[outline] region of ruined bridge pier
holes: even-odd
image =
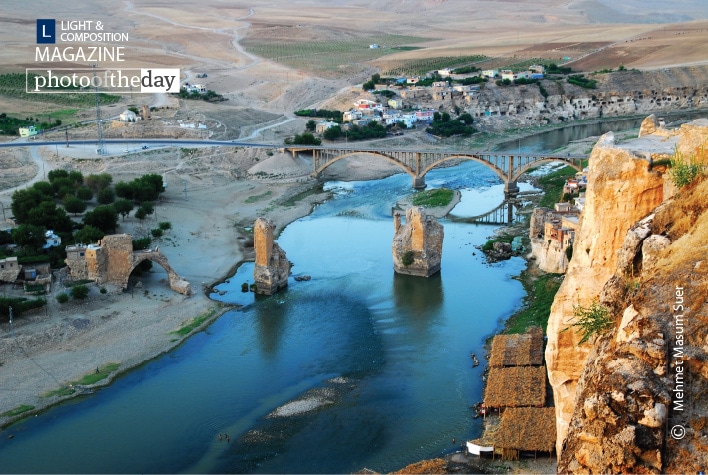
[[[313,177],[320,179],[324,170],[331,165],[342,159],[356,155],[365,154],[379,157],[396,165],[411,176],[413,189],[422,189],[426,187],[425,176],[430,170],[449,160],[469,160],[476,161],[492,169],[505,184],[504,191],[506,197],[515,196],[519,191],[517,181],[520,176],[530,168],[549,162],[562,162],[582,172],[582,162],[586,157],[578,156],[542,154],[513,154],[492,152],[418,151],[420,150],[358,148],[348,148],[295,146],[287,148],[295,158],[299,152],[307,152],[312,154],[313,160]]]

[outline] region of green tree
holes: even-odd
[[[104,237],[106,233],[95,227],[90,225],[86,225],[80,229],[74,232],[74,238],[75,242],[85,244],[94,243],[98,241]]]
[[[69,196],[64,199],[63,204],[66,211],[75,215],[79,213],[83,213],[86,210],[87,206],[86,202],[76,197],[72,196]]]
[[[316,122],[313,120],[311,119],[307,121],[305,127],[307,131],[314,132],[316,128]]]
[[[84,181],[84,179],[83,174],[79,171],[72,171],[68,173],[68,178],[72,181],[74,188],[78,188],[79,186],[83,185]]]
[[[112,175],[105,173],[101,174],[92,174],[87,176],[84,180],[85,185],[90,188],[96,193],[108,187],[112,182]]]
[[[141,207],[139,207],[135,212],[133,216],[141,221],[144,220],[147,216],[147,214],[143,208]]]
[[[51,170],[47,175],[47,177],[50,183],[59,178],[68,178],[69,176],[69,172],[65,170],[59,169],[55,169],[57,170]]]
[[[114,207],[111,205],[101,205],[103,206],[98,206],[93,210],[85,213],[83,220],[83,224],[93,226],[108,234],[109,233],[115,232],[118,224],[118,217]]]
[[[474,120],[472,116],[468,113],[466,112],[460,115],[459,114],[458,120],[461,120],[465,125],[469,125],[473,124]]]
[[[22,224],[11,230],[13,242],[19,246],[29,248],[36,251],[42,248],[45,243],[45,236],[46,228],[30,224]]]
[[[132,200],[133,198],[133,188],[130,183],[122,182],[116,183],[114,187],[116,195],[121,198]]]
[[[134,207],[133,201],[124,198],[120,198],[115,200],[112,205],[118,214],[120,214],[123,218],[124,221],[126,217],[133,209]]]
[[[312,133],[304,132],[303,134],[297,135],[292,139],[292,144],[309,145],[313,145],[317,146],[321,145],[321,140],[315,137]]]
[[[151,234],[153,237],[154,238],[159,238],[163,236],[164,232],[163,230],[159,228],[156,228],[151,230]]]
[[[37,190],[48,197],[54,197],[54,190],[50,182],[44,181],[39,181],[32,184],[32,188]]]
[[[160,222],[159,224],[159,228],[163,230],[168,230],[172,228],[171,222],[164,221],[166,222]]]
[[[98,203],[106,205],[115,202],[115,194],[113,190],[109,186],[99,191],[97,195],[97,199]]]
[[[323,136],[326,140],[335,140],[341,136],[342,134],[342,130],[340,126],[336,125],[337,126],[332,126],[328,128],[324,131]]]
[[[145,211],[146,215],[150,215],[154,213],[154,207],[153,203],[148,201],[149,202],[145,202],[141,203],[139,207],[143,209]]]
[[[76,191],[76,197],[84,201],[90,201],[93,197],[94,193],[93,193],[92,189],[86,186],[80,186]]]
[[[71,297],[76,300],[83,300],[87,298],[89,293],[89,288],[85,285],[80,284],[75,286],[71,287],[70,292]]]
[[[69,298],[68,294],[67,294],[64,292],[60,293],[56,296],[56,298],[57,302],[61,304],[68,302]]]
[[[15,218],[18,222],[23,223],[27,221],[30,211],[38,206],[41,202],[49,202],[53,204],[53,197],[46,195],[33,187],[28,189],[15,191],[12,196],[11,208]]]
[[[63,208],[57,207],[55,203],[46,201],[40,203],[28,213],[26,224],[32,224],[38,226],[42,226],[57,232],[71,232],[73,228],[73,223],[66,213]]]

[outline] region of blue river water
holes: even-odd
[[[277,240],[294,264],[293,276],[307,274],[313,278],[306,282],[291,281],[288,290],[267,298],[240,292],[241,283],[252,281],[252,264],[243,264],[213,298],[240,304],[178,348],[117,379],[110,387],[58,406],[9,428],[0,441],[0,473],[183,473],[345,473],[368,467],[383,472],[454,450],[453,438],[460,442],[480,434],[480,422],[472,417],[471,405],[481,399],[483,363],[473,369],[470,353],[483,357],[483,343],[520,304],[524,291],[515,277],[526,265],[520,257],[489,266],[476,248],[493,233],[494,227],[443,220],[445,235],[441,273],[428,279],[394,274],[391,259],[393,228],[391,209],[397,200],[411,193],[409,176],[401,174],[377,181],[328,184],[335,197],[315,209],[312,214],[287,226]],[[432,171],[427,178],[428,186],[474,190],[504,198],[496,175],[479,163],[467,162],[459,166]],[[217,434],[228,434],[230,441],[219,440]]]

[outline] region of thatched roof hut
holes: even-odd
[[[546,399],[546,366],[512,366],[514,367],[491,368],[488,377],[484,397],[484,405],[491,408],[533,406],[544,406]]]
[[[529,365],[537,366],[543,364],[543,330],[538,327],[532,327],[528,332],[523,334],[500,335],[494,336],[489,363],[490,367],[524,366]]]
[[[495,448],[500,448],[511,453],[515,451],[534,451],[551,452],[555,449],[556,434],[555,407],[539,408],[523,407],[525,408],[510,408],[505,411],[502,417],[499,429],[495,435]]]

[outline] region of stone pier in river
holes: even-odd
[[[394,213],[394,222],[395,234],[393,239],[392,252],[395,272],[405,274],[428,277],[434,274],[440,270],[444,232],[443,227],[434,217],[426,215],[423,207],[412,207],[405,212],[405,224],[401,225],[401,213]]]
[[[256,292],[262,294],[270,295],[278,291],[279,289],[287,287],[291,264],[286,258],[286,254],[274,240],[273,233],[275,226],[270,220],[261,217],[256,220],[254,227],[254,241],[255,255],[254,278],[256,286]]]

